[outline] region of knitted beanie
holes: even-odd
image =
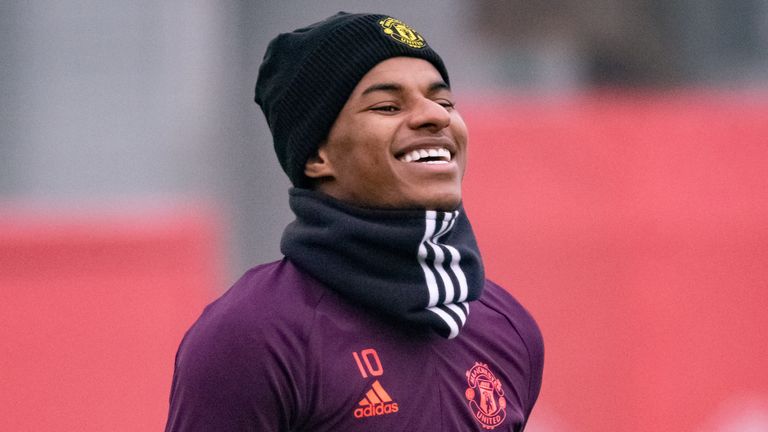
[[[295,187],[309,187],[309,181],[304,174],[304,165],[326,138],[338,115],[357,84],[368,71],[383,60],[401,56],[422,58],[433,64],[448,85],[450,79],[439,55],[430,48],[420,34],[400,20],[384,15],[339,13],[324,20],[289,33],[280,34],[270,42],[260,68],[255,90],[255,101],[262,109],[273,136],[274,148],[282,167]]]

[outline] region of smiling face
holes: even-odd
[[[467,129],[461,117],[454,107],[453,96],[437,70],[426,60],[407,57],[394,57],[379,63],[366,74],[356,86],[332,127],[326,140],[320,147],[317,155],[309,159],[305,167],[305,174],[315,181],[316,189],[340,200],[362,207],[412,209],[454,210],[461,201],[461,183],[466,164],[467,142]]]

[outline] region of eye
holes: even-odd
[[[435,102],[442,106],[447,110],[451,110],[455,108],[455,103],[449,100],[445,99],[439,99]]]
[[[400,110],[398,106],[394,105],[382,105],[380,106],[376,106],[371,108],[372,111],[375,111],[387,113],[394,113],[399,111]]]

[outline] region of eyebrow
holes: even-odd
[[[374,84],[365,89],[360,96],[364,96],[371,93],[379,91],[383,92],[398,93],[403,91],[403,87],[399,84],[395,83],[377,83],[379,84]],[[428,93],[431,94],[441,90],[450,90],[448,84],[443,81],[436,81],[431,84],[428,88]]]

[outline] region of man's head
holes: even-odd
[[[460,186],[466,159],[466,127],[454,108],[447,72],[440,58],[416,31],[396,19],[382,15],[340,13],[321,22],[277,37],[270,44],[261,67],[256,88],[256,102],[260,104],[272,131],[276,152],[283,168],[296,187],[312,187],[351,204],[372,207],[454,209],[461,199]]]

